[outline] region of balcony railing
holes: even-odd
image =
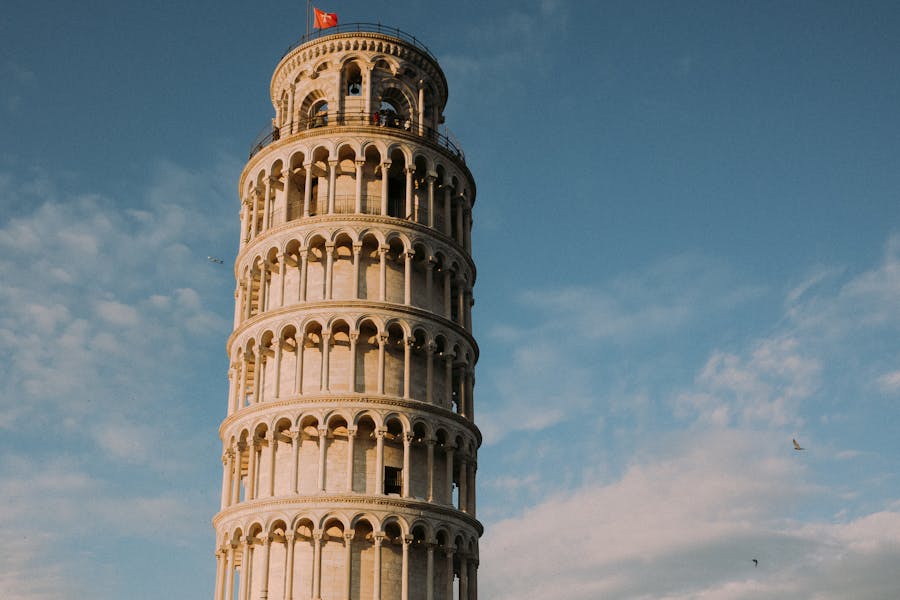
[[[445,126],[439,130],[419,125],[415,120],[390,112],[382,111],[369,114],[359,111],[321,113],[309,118],[304,118],[293,124],[293,132],[287,125],[277,128],[270,126],[264,128],[255,138],[249,153],[250,158],[273,142],[292,134],[319,128],[349,126],[399,130],[425,138],[448,150],[465,164],[465,155],[456,139]]]
[[[421,50],[437,63],[437,60],[429,49],[419,40],[414,36],[408,34],[397,28],[385,26],[379,23],[349,23],[330,28],[319,30],[315,30],[311,33],[302,37],[296,42],[287,48],[283,56],[285,56],[298,47],[310,41],[323,37],[335,34],[362,32],[378,33],[391,36],[412,44],[412,45]]]

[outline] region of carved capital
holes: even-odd
[[[414,439],[414,434],[409,432],[405,432],[403,436],[403,440],[405,445],[409,445]]]
[[[354,539],[355,533],[354,531],[344,532],[343,536],[346,542],[349,543]]]
[[[376,546],[380,546],[384,540],[385,540],[386,536],[385,532],[381,531],[376,531],[378,532],[373,532],[373,540]]]
[[[349,427],[348,429],[347,427],[348,437],[356,437],[356,436],[358,432],[358,428],[356,427]]]

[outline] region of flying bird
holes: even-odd
[[[801,451],[805,450],[804,448],[800,446],[796,439],[792,439],[793,445],[795,451]]]
[[[755,567],[758,567],[758,559],[753,558],[752,561],[753,562]]]
[[[211,256],[207,256],[207,260],[213,263],[220,264],[224,264],[223,260],[216,257]]]

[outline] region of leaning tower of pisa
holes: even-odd
[[[403,32],[374,25],[350,25],[299,42],[278,63],[269,87],[275,115],[270,128],[257,140],[240,178],[240,245],[234,268],[236,279],[234,329],[227,342],[230,381],[227,414],[219,429],[224,451],[221,509],[214,519],[217,549],[216,600],[369,600],[474,600],[477,596],[478,540],[483,528],[476,519],[475,476],[480,434],[474,423],[473,370],[479,352],[471,333],[472,288],[476,275],[469,241],[475,185],[461,150],[442,126],[448,88],[438,61],[422,43]]]

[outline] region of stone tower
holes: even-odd
[[[471,333],[471,311],[475,266],[471,258],[470,231],[475,185],[461,150],[441,126],[449,89],[437,60],[422,43],[400,31],[370,24],[332,28],[291,48],[277,65],[269,87],[275,112],[272,127],[256,142],[239,180],[241,241],[234,267],[236,280],[234,329],[226,345],[230,360],[228,410],[219,430],[224,449],[221,511],[214,518],[217,543],[216,600],[357,600],[474,600],[477,596],[478,541],[483,529],[475,516],[476,455],[482,437],[474,423],[473,370],[479,352]]]

